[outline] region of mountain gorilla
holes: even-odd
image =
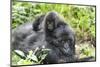
[[[74,33],[67,23],[68,22],[66,22],[62,19],[61,18],[58,14],[57,12],[49,12],[46,14],[42,15],[36,19],[33,23],[26,23],[18,27],[12,31],[12,50],[20,50],[24,52],[25,53],[26,53],[31,50],[33,50],[33,51],[38,47],[39,49],[44,48],[50,49],[50,50],[47,56],[44,60],[43,62],[44,64],[48,64],[59,63],[72,62],[76,61],[75,58],[75,37]]]

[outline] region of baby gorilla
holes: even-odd
[[[67,23],[68,22],[66,22],[62,19],[61,18],[58,14],[59,13],[53,12],[48,12],[47,14],[43,15],[42,15],[36,19],[33,23],[26,23],[18,27],[12,31],[12,50],[20,50],[24,52],[25,53],[26,53],[31,50],[33,50],[33,51],[38,47],[39,49],[44,48],[50,49],[50,50],[47,56],[44,60],[43,63],[46,64],[64,63],[67,62],[74,62],[75,48],[75,37],[74,33]]]

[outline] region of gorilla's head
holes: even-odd
[[[44,21],[43,25],[44,23],[45,31],[52,32],[58,27],[58,23],[62,20],[61,19],[58,13],[56,12],[51,12],[47,13],[45,17],[43,23]]]

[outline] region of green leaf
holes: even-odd
[[[46,54],[44,54],[42,55],[41,56],[41,60],[46,59],[44,58],[48,55]]]
[[[18,62],[17,63],[18,65],[22,65],[25,64],[23,65],[32,64],[34,63],[29,60],[24,60],[22,59]]]
[[[29,59],[34,60],[32,61],[38,62],[38,59],[36,55],[35,56],[32,50],[30,51],[29,52],[29,56],[28,54],[26,58]]]
[[[38,60],[37,56],[33,54],[31,58],[33,60],[37,62],[38,62]]]
[[[14,52],[23,57],[25,57],[25,54],[20,50],[15,50]]]

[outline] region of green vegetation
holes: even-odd
[[[39,49],[37,48],[33,51],[35,52],[31,51],[28,51],[30,52],[26,55],[21,51],[20,50],[16,50],[13,52],[12,53],[12,59],[13,65],[21,65],[34,64],[44,64],[42,62],[48,54],[49,49]],[[21,59],[22,58],[24,59]]]
[[[59,13],[60,15],[64,17],[65,21],[69,22],[67,23],[71,25],[74,30],[76,34],[76,45],[79,46],[80,54],[81,57],[85,55],[86,56],[94,56],[95,58],[95,49],[93,46],[91,49],[91,45],[94,44],[95,46],[95,36],[96,38],[95,33],[96,35],[95,28],[95,23],[96,25],[95,18],[95,7],[93,6],[88,6],[74,5],[58,4],[50,4],[40,3],[24,2],[13,2],[12,5],[12,29],[16,28],[17,26],[26,22],[28,22],[34,20],[35,18],[36,17],[41,14],[47,13],[49,11],[55,11]],[[12,61],[13,63],[11,64],[34,64],[32,63],[36,64],[40,64],[42,63],[42,59],[38,60],[37,58],[36,60],[37,56],[34,55],[33,58],[34,58],[34,56],[36,61],[35,62],[33,61],[34,59],[32,60],[32,56],[31,59],[32,61],[29,60],[30,59],[29,56],[31,56],[31,53],[30,51],[28,56],[26,56],[26,59],[22,59],[14,53],[11,54],[13,54],[12,57]],[[41,57],[43,56],[38,55]],[[46,54],[41,54],[44,55]],[[77,47],[76,48],[77,50]]]

